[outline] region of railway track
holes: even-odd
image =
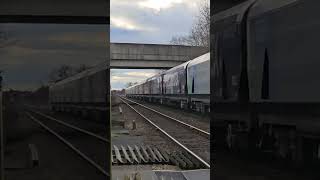
[[[179,124],[181,124],[181,125],[191,129],[192,130],[208,138],[210,138],[210,132],[208,132],[202,129],[197,127],[184,122],[168,115],[163,113],[159,111],[144,105],[135,101],[128,99],[129,98],[119,97],[126,100],[130,102],[140,106],[153,112],[160,115],[173,121]]]
[[[210,168],[210,133],[207,132],[195,127],[176,119],[138,103],[123,97],[119,97],[122,102],[123,102],[139,115],[145,120],[157,129],[177,145],[184,151],[192,156],[200,162],[205,168]],[[134,107],[129,103],[131,103],[137,106]]]
[[[26,111],[26,115],[34,122],[41,126],[44,129],[53,135],[57,138],[68,147],[72,150],[84,160],[95,168],[97,169],[97,171],[107,177],[110,177],[110,175],[107,171],[109,165],[107,161],[107,148],[110,141],[102,136],[96,134],[84,129],[55,118],[35,110]],[[100,155],[96,152],[92,152],[93,147],[101,147],[97,149],[103,150],[105,152]],[[92,145],[84,144],[83,142],[88,142]],[[68,131],[63,131],[60,129],[68,129]]]

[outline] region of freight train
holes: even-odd
[[[109,76],[110,69],[107,62],[103,62],[91,68],[84,71],[50,85],[49,90],[49,99],[52,111],[68,112],[83,116],[98,121],[106,121],[109,111],[109,107],[108,103],[110,99],[109,94],[110,83]]]
[[[149,78],[142,82],[136,85],[127,88],[125,91],[127,97],[136,98],[153,102],[157,102],[163,104],[175,105],[176,106],[183,109],[192,109],[201,112],[210,112],[210,53],[207,53],[194,59],[172,68],[159,74]]]
[[[215,133],[215,139],[226,141],[225,146],[245,150],[252,150],[264,153],[269,153],[280,158],[286,158],[298,162],[317,162],[320,158],[320,77],[319,45],[320,39],[320,25],[319,21],[320,13],[319,9],[320,1],[314,0],[249,0],[230,9],[215,14],[212,19],[211,37],[215,39],[211,45],[212,60],[211,65],[211,97],[213,124],[212,129]]]

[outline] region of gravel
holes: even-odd
[[[210,144],[209,139],[195,133],[189,129],[184,128],[168,119],[154,113],[139,106],[134,107],[139,109],[137,110],[145,115],[145,116],[150,117],[151,120],[157,120],[156,124],[165,129],[168,133],[176,138],[183,144],[200,156],[206,161],[209,162],[210,160]],[[155,130],[155,128],[148,123],[141,117],[126,105],[122,103],[121,107],[122,106],[126,113],[126,120],[129,124],[134,119],[137,124],[137,129],[130,132],[133,135],[140,135],[146,137],[145,143],[150,144],[167,149],[171,151],[181,151],[180,147],[172,142],[172,141],[165,138],[163,134]]]
[[[57,138],[50,134],[37,124],[32,121],[25,115],[23,111],[17,110],[18,114],[18,119],[11,119],[18,128],[13,132],[12,129],[7,133],[16,135],[14,139],[9,138],[7,142],[5,157],[6,157],[6,165],[12,168],[19,167],[22,169],[7,169],[5,175],[8,180],[22,179],[29,180],[41,180],[46,179],[50,180],[63,179],[77,179],[81,180],[88,179],[105,179],[105,176],[101,174],[93,167],[77,155],[70,149],[60,142]],[[39,167],[33,168],[28,168],[24,167],[27,160],[28,162],[28,144],[33,143],[38,150],[40,163]],[[99,153],[91,142],[83,136],[76,136],[73,138],[78,140],[83,145],[91,147],[94,152]],[[71,135],[69,131],[64,133]],[[63,132],[62,128],[59,133]]]
[[[154,127],[153,127],[149,124],[145,122],[145,120],[126,105],[124,104],[119,105],[122,107],[124,114],[124,118],[126,126],[129,130],[129,135],[132,136],[142,136],[143,138],[143,144],[146,145],[154,146],[169,151],[175,151],[178,147],[178,146],[163,137],[163,136],[160,132],[156,131]],[[132,129],[132,121],[135,120],[136,125],[136,129]]]

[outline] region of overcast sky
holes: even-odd
[[[110,19],[111,17],[111,42],[134,43],[168,44],[173,36],[182,35],[187,35],[189,32],[199,10],[199,5],[205,1],[201,0],[128,0],[111,0]],[[111,85],[113,89],[119,89],[124,88],[126,83],[131,82],[139,82],[159,72],[156,70],[111,70],[112,74]]]
[[[104,25],[50,24],[0,24],[0,69],[4,70],[4,78],[5,88],[9,88],[23,90],[33,90],[37,88],[41,85],[47,83],[50,71],[64,64],[75,66],[82,64],[93,65],[105,60],[106,54],[108,26]],[[111,8],[110,12],[111,24],[111,30],[110,34],[111,42],[138,43],[168,44],[172,36],[179,35],[185,35],[189,32],[199,10],[199,5],[202,0],[111,0]],[[139,82],[159,72],[159,70],[112,70],[112,76],[111,83],[112,88],[119,89],[124,88],[126,83],[131,82]]]
[[[102,25],[51,24],[0,24],[0,55],[0,69],[4,71],[4,85],[5,89],[27,90],[34,90],[43,84],[47,84],[50,71],[63,65],[77,66],[80,64],[86,64],[91,66],[106,60],[106,53],[107,33],[108,25]]]

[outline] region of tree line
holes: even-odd
[[[77,66],[66,65],[64,64],[59,67],[52,70],[49,74],[49,82],[52,83],[59,81],[60,81],[76,74],[86,70],[92,67],[85,64],[81,64]]]
[[[203,0],[199,5],[199,12],[194,23],[193,24],[190,31],[188,35],[183,35],[175,36],[170,40],[170,44],[177,45],[201,46],[206,47],[209,52],[210,47],[210,5],[208,0]]]

